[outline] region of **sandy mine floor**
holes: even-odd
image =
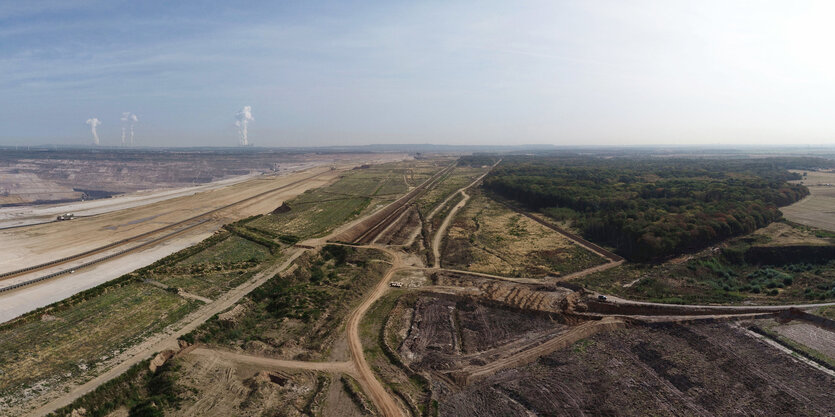
[[[266,191],[304,179],[309,179],[275,193],[214,214],[212,220],[162,243],[71,274],[63,275],[36,285],[0,294],[0,322],[8,320],[28,311],[44,306],[132,271],[205,239],[224,224],[246,217],[271,211],[282,203],[310,189],[322,186],[335,180],[344,170],[367,161],[369,155],[362,155],[355,161],[343,163],[337,170],[330,170],[330,164],[282,176],[258,176],[244,179],[238,178],[209,186],[201,192],[169,190],[145,198],[137,197],[131,202],[103,208],[98,201],[85,202],[89,211],[102,210],[102,214],[61,222],[57,222],[0,230],[0,272],[12,271],[79,253],[163,227]],[[51,271],[43,270],[3,281],[4,285],[41,276]],[[401,154],[390,158],[402,158]]]

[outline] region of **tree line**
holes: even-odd
[[[613,247],[617,253],[630,259],[644,261],[698,249],[727,238],[749,233],[782,217],[778,207],[788,205],[809,194],[804,186],[786,182],[802,178],[788,169],[810,169],[832,166],[831,161],[817,158],[706,159],[684,158],[606,158],[578,156],[540,156],[508,156],[484,181],[485,189],[561,220],[571,221],[587,239]]]

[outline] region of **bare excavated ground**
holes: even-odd
[[[671,416],[686,415],[827,416],[835,414],[835,381],[829,376],[746,334],[743,329],[728,324],[636,326],[625,330],[599,333],[572,346],[544,356],[529,365],[505,370],[459,391],[440,391],[440,416],[525,416],[534,415]]]
[[[469,297],[476,301],[487,303],[497,303],[511,308],[520,309],[532,312],[555,313],[562,313],[571,301],[576,300],[577,294],[570,290],[564,288],[541,285],[519,285],[515,283],[464,273],[442,270],[431,274],[430,281],[435,286],[434,291]]]
[[[177,359],[175,363],[178,367],[175,389],[180,393],[181,402],[179,407],[171,407],[165,410],[165,416],[190,417],[211,415],[258,416],[271,415],[294,416],[306,416],[313,412],[320,411],[332,384],[340,385],[338,380],[334,381],[332,376],[310,371],[291,371],[275,369],[265,369],[261,366],[232,363],[220,357],[194,356],[187,355]]]
[[[517,342],[527,339],[533,340],[545,330],[565,330],[566,326],[545,315],[527,315],[501,308],[488,306],[466,298],[438,295],[419,297],[413,307],[413,318],[407,336],[399,348],[399,353],[417,370],[451,370],[472,364],[483,365],[486,359],[473,354],[490,350],[510,342]],[[465,354],[467,358],[457,358]]]
[[[108,281],[136,269],[147,265],[176,251],[199,242],[224,224],[245,217],[270,211],[287,199],[292,198],[309,189],[319,187],[334,180],[338,174],[319,167],[318,171],[293,174],[286,176],[255,179],[221,189],[120,211],[75,220],[0,231],[0,271],[10,271],[73,255],[167,226],[205,212],[300,180],[304,180],[260,199],[217,213],[207,222],[158,244],[100,264],[21,289],[4,293],[0,298],[0,319],[7,320],[34,309],[68,297],[78,292]],[[59,265],[52,268],[33,272],[6,280],[5,284],[34,278],[75,265]],[[317,173],[321,175],[305,180]]]
[[[4,150],[0,158],[0,205],[38,204],[86,199],[106,198],[112,195],[156,188],[180,187],[208,183],[222,179],[254,173],[296,170],[302,167],[310,167],[316,164],[337,162],[353,156],[342,154],[327,155],[264,151],[254,152],[246,150],[182,151],[122,149],[115,150],[95,149],[45,151]]]

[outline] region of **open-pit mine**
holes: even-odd
[[[236,166],[206,171],[213,180],[185,184],[182,177],[151,189],[115,189],[104,179],[91,188],[122,194],[82,201],[47,203],[46,193],[24,205],[23,194],[0,211],[5,228],[0,231],[0,333],[0,415],[109,416],[153,415],[328,416],[452,416],[835,415],[835,359],[830,345],[835,333],[828,261],[809,257],[804,264],[763,264],[756,258],[803,242],[823,254],[832,243],[826,234],[788,223],[778,223],[686,253],[642,264],[620,254],[636,255],[582,229],[584,219],[572,209],[534,209],[520,201],[530,180],[500,182],[517,169],[531,169],[530,160],[507,156],[478,156],[323,153],[319,155],[257,155],[251,172],[241,165],[250,155],[223,156],[218,160]],[[68,187],[67,168],[55,167],[37,180]],[[45,163],[21,157],[18,178],[33,178],[23,167]]]

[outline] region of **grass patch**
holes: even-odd
[[[118,377],[102,385],[92,392],[83,396],[69,405],[49,414],[50,417],[61,417],[70,416],[73,410],[80,408],[87,410],[86,417],[102,417],[122,407],[127,408],[130,416],[164,416],[163,408],[177,408],[181,401],[180,390],[176,385],[180,368],[176,361],[170,361],[152,373],[148,370],[149,360],[145,360],[133,366],[127,371]]]
[[[829,306],[825,307],[822,307],[816,310],[815,313],[816,314],[829,319],[835,320],[835,306]]]
[[[126,285],[109,288],[101,294],[67,309],[52,311],[44,320],[30,321],[14,328],[5,329],[0,335],[0,361],[3,365],[3,376],[0,380],[0,396],[12,395],[22,389],[33,386],[37,382],[48,381],[52,384],[86,373],[110,358],[150,335],[179,320],[199,306],[199,302],[184,299],[174,294],[146,284],[132,282]]]
[[[243,263],[258,263],[268,258],[270,254],[268,248],[238,236],[231,236],[215,245],[189,257],[178,264],[186,266],[212,264],[223,264],[225,265]]]

